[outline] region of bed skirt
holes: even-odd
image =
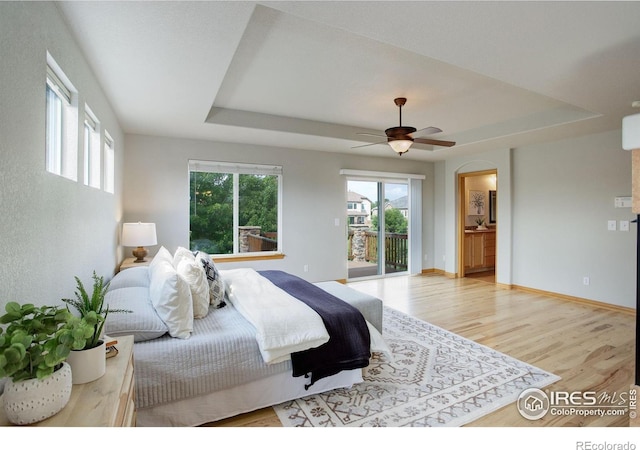
[[[348,388],[357,383],[362,382],[362,369],[355,369],[341,372],[333,376],[319,380],[307,391],[304,386],[307,381],[304,377],[295,378],[289,373],[280,373],[241,385],[193,398],[180,400],[173,402],[136,410],[136,426],[143,427],[196,426],[230,417],[306,396],[339,388]]]

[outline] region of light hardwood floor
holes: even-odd
[[[634,378],[635,318],[632,314],[605,309],[548,296],[501,288],[491,283],[470,278],[451,279],[438,275],[424,275],[415,277],[402,276],[348,283],[352,288],[381,298],[385,305],[404,312],[560,376],[561,380],[545,389],[556,391],[590,391],[627,394]],[[629,426],[629,416],[615,417],[547,416],[537,422],[523,419],[512,404],[467,425],[484,427],[501,426],[533,427],[538,426]],[[208,426],[282,426],[271,407],[211,424]]]

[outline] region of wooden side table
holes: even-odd
[[[106,360],[106,373],[101,378],[89,383],[73,385],[70,399],[67,405],[57,414],[43,421],[32,424],[32,426],[51,427],[116,427],[135,426],[136,415],[135,410],[135,387],[133,353],[133,336],[121,336],[116,338],[118,354]],[[0,426],[12,425],[5,416],[4,409],[0,406]],[[0,405],[2,405],[2,396],[0,396]]]
[[[132,257],[128,258],[126,258],[121,264],[119,268],[120,271],[130,268],[137,267],[149,266],[149,265],[153,258],[145,258],[145,262],[137,262],[139,263],[134,262],[136,258]]]

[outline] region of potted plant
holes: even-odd
[[[91,335],[87,340],[84,348],[72,351],[67,360],[71,366],[73,377],[73,384],[80,384],[89,382],[99,378],[104,375],[106,368],[106,350],[102,332],[108,313],[131,312],[126,310],[110,310],[108,306],[104,304],[105,296],[108,290],[109,284],[104,282],[104,278],[97,275],[94,270],[92,277],[93,281],[93,287],[91,295],[86,290],[81,280],[76,276],[76,299],[61,299],[68,305],[67,310],[71,306],[79,313],[79,317],[93,326]]]
[[[67,309],[53,306],[43,306],[37,307],[32,304],[19,305],[15,302],[10,302],[5,306],[6,314],[0,317],[0,325],[8,325],[4,329],[0,327],[0,378],[9,377],[4,388],[4,408],[8,420],[15,424],[25,425],[37,422],[52,416],[64,408],[69,400],[72,383],[71,368],[65,361],[72,350],[84,348],[86,340],[92,333],[92,325],[82,319],[74,317]]]
[[[475,220],[475,221],[478,226],[477,227],[478,230],[483,230],[487,229],[486,225],[485,224],[485,219],[484,217],[480,217]]]

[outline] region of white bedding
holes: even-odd
[[[136,407],[141,425],[195,425],[325,390],[349,386],[362,380],[360,370],[344,371],[331,377],[320,379],[308,392],[305,388],[307,380],[302,377],[292,377],[292,367],[289,353],[284,357],[288,359],[280,363],[265,364],[256,339],[256,327],[249,322],[229,300],[226,307],[219,309],[212,305],[204,318],[195,320],[193,333],[190,339],[175,339],[166,334],[167,328],[158,329],[155,325],[159,320],[149,297],[149,276],[148,267],[129,269],[118,274],[111,282],[108,294],[111,307],[134,310],[134,314],[109,315],[107,330],[109,335],[135,334],[136,340],[134,352],[136,384]],[[360,294],[342,292],[346,287],[336,291],[338,297],[356,305],[366,318],[378,323],[382,306],[380,299],[372,298],[368,301],[359,301]],[[389,352],[377,328],[368,323],[371,336],[372,351]],[[256,284],[246,276],[256,276],[236,272],[248,288]],[[256,299],[262,298],[262,308],[272,301],[258,292]],[[281,317],[292,318],[289,310],[286,306]],[[156,321],[148,320],[151,315]]]
[[[256,339],[264,361],[268,364],[273,364],[290,359],[290,354],[319,346],[329,341],[329,335],[320,316],[311,308],[290,295],[250,268],[221,270],[220,274],[225,283],[229,301],[256,329]]]

